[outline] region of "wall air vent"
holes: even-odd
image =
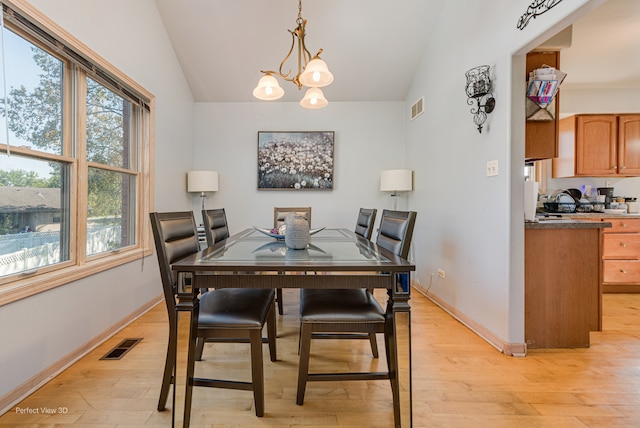
[[[418,116],[423,113],[423,111],[424,97],[420,97],[411,107],[411,120],[413,120]]]

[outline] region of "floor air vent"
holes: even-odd
[[[423,113],[423,111],[424,97],[422,97],[416,101],[411,107],[411,120],[413,120],[418,116]]]
[[[136,345],[143,339],[141,338],[126,338],[104,356],[99,359],[101,360],[119,360]]]

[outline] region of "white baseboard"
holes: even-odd
[[[0,415],[4,414],[29,395],[97,347],[159,303],[163,301],[164,296],[160,296],[153,299],[128,316],[111,326],[100,334],[96,336],[88,342],[72,351],[61,359],[35,375],[11,391],[0,398]]]
[[[468,317],[463,313],[437,297],[428,293],[427,289],[413,282],[412,287],[433,302],[484,340],[499,351],[507,355],[517,357],[525,357],[527,349],[525,343],[514,343],[506,342],[492,332]]]

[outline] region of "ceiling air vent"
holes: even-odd
[[[411,120],[413,120],[418,116],[423,113],[423,111],[424,97],[420,97],[411,107]]]

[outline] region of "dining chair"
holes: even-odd
[[[206,241],[208,246],[212,245],[226,239],[230,236],[226,214],[224,208],[218,209],[202,210],[202,216]],[[203,352],[205,343],[226,342],[233,341],[226,338],[204,338],[200,337],[197,339],[196,350],[196,359],[200,360]],[[263,343],[268,343],[269,338],[263,338]]]
[[[354,232],[370,241],[375,221],[377,213],[377,209],[372,209],[360,208]]]
[[[303,216],[307,221],[309,223],[309,227],[311,227],[311,207],[274,207],[274,217],[273,228],[277,229],[284,224],[285,219],[287,215],[292,212]],[[281,288],[276,288],[276,299],[278,311],[279,315],[283,315],[283,293]]]
[[[276,321],[274,305],[274,291],[267,289],[242,289],[228,288],[209,291],[202,293],[199,300],[199,310],[196,333],[197,339],[217,338],[223,341],[236,342],[240,341],[250,343],[251,365],[251,382],[244,382],[229,380],[195,378],[191,385],[253,391],[256,416],[264,416],[264,382],[262,348],[262,331],[266,322],[271,362],[276,360]],[[177,328],[176,298],[177,288],[177,277],[171,268],[172,263],[198,252],[200,248],[197,235],[197,229],[193,212],[150,212],[150,217],[169,322],[169,338],[166,358],[158,406],[159,412],[165,409],[170,387],[174,380],[173,375],[176,356]]]
[[[364,289],[301,289],[300,314],[301,324],[299,369],[296,402],[299,405],[303,405],[307,382],[312,381],[372,380],[391,379],[389,372],[333,373],[309,373],[309,365],[311,341],[315,334],[334,333],[384,333],[385,321],[385,312],[372,293]],[[416,212],[383,210],[376,242],[377,245],[403,258],[407,258],[415,224]],[[385,346],[387,358],[387,365],[389,368],[389,341],[385,333]]]
[[[370,341],[373,357],[378,359],[378,349],[375,329],[372,325],[368,333],[355,332],[329,333],[315,333],[313,336],[314,339],[367,339]],[[354,232],[358,235],[370,241],[377,213],[377,209],[372,209],[360,208]],[[372,289],[368,289],[369,293],[373,294],[374,290]],[[299,346],[298,353],[300,353],[300,347],[301,341],[299,338]],[[301,335],[301,325],[299,331]]]
[[[226,209],[222,208],[220,209],[202,210],[202,216],[207,244],[209,246],[228,238],[230,235],[225,210]]]
[[[307,221],[311,228],[311,207],[274,207],[274,228],[278,228],[283,225],[287,214],[292,213],[298,214],[304,217]]]

